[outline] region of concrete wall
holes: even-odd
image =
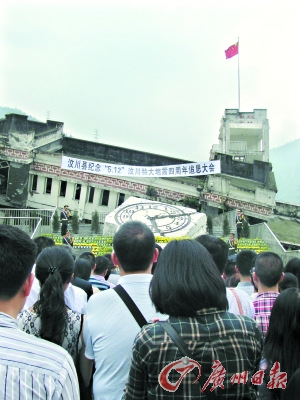
[[[298,205],[290,204],[288,203],[276,202],[276,207],[274,211],[274,213],[280,215],[288,217],[299,218],[300,218],[300,206]]]
[[[26,204],[28,192],[28,185],[29,173],[30,165],[11,162],[10,163],[7,190],[7,199],[9,200],[12,207],[25,208]]]
[[[85,141],[83,140],[66,137],[64,137],[63,144],[63,148],[65,153],[70,156],[73,155],[81,156],[83,158],[88,158],[90,157],[99,161],[105,161],[109,163],[132,165],[152,166],[169,165],[191,162],[190,161],[143,152],[99,143]]]

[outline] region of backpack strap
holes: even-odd
[[[135,303],[125,289],[119,284],[112,289],[117,293],[129,310],[136,321],[140,327],[142,327],[147,324],[147,322],[145,318]]]
[[[192,354],[186,345],[186,344],[175,329],[169,322],[165,321],[161,321],[157,322],[170,337],[174,343],[178,348],[184,357],[185,356],[186,356],[190,358],[194,358]]]
[[[185,358],[185,356],[186,356],[193,360],[193,355],[188,348],[186,344],[179,334],[171,324],[167,321],[161,321],[157,322],[169,336]],[[216,396],[214,392],[207,391],[207,392],[202,394],[202,396],[206,396],[209,399],[216,399]],[[198,374],[194,368],[192,372],[193,372],[197,379],[198,380]],[[200,380],[199,382],[200,385]]]
[[[237,302],[240,315],[243,316],[244,314],[243,308],[239,297],[234,289],[235,288],[229,288],[230,290],[233,294],[234,295]]]

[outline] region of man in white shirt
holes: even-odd
[[[254,292],[254,287],[251,281],[251,271],[254,266],[257,255],[254,251],[250,250],[243,250],[237,253],[235,270],[239,277],[240,281],[237,286],[237,288],[246,292],[251,297]]]
[[[140,328],[134,317],[113,288],[101,292],[92,296],[88,303],[86,320],[84,328],[84,341],[86,346],[85,357],[81,359],[81,370],[86,386],[90,380],[93,365],[95,361],[95,372],[93,378],[93,392],[95,400],[119,400],[122,396],[124,387],[128,376],[133,342]],[[149,286],[152,278],[151,271],[152,263],[157,260],[158,252],[155,248],[155,241],[154,236],[149,227],[138,221],[131,221],[122,225],[114,237],[113,242],[114,252],[111,257],[115,265],[119,265],[121,277],[119,283],[127,292],[139,309],[147,321],[157,318],[165,319],[168,318],[157,313],[149,296]]]

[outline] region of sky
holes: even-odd
[[[71,1],[61,0],[1,0],[0,5],[0,105],[19,109],[44,122],[48,119],[64,122],[64,132],[74,137],[195,161],[207,161],[213,144],[217,144],[221,119],[226,108],[238,108],[238,70],[240,78],[240,111],[250,112],[260,108],[266,109],[270,127],[270,149],[300,138],[300,45],[300,0],[241,0],[235,1],[213,0],[207,1],[195,0],[75,0]],[[239,40],[239,55],[226,60],[225,50]]]

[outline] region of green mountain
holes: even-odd
[[[294,140],[296,141],[289,142],[277,148],[270,149],[270,161],[272,164],[278,190],[276,197],[276,201],[281,201],[300,205],[300,181],[299,177],[300,165],[300,139]]]
[[[6,107],[0,106],[0,118],[5,118],[5,116],[6,114],[15,113],[23,115],[28,115],[21,110],[17,108]],[[28,119],[34,121],[38,121],[35,117],[31,116],[28,116]]]

